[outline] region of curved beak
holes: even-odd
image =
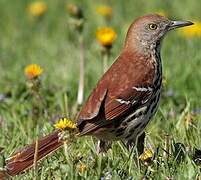
[[[173,29],[182,27],[187,26],[189,26],[195,24],[189,21],[171,21],[171,24],[170,22],[168,30],[172,30]]]

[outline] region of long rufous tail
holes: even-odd
[[[36,142],[30,145],[27,145],[27,146],[11,155],[6,161],[6,165],[5,167],[6,171],[10,176],[14,176],[27,169],[34,165],[34,158],[38,161],[40,160],[50,153],[54,151],[63,145],[63,142],[59,140],[59,131],[54,131],[54,132],[38,140],[37,156],[37,160],[35,157],[35,152]]]

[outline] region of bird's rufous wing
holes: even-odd
[[[111,120],[122,116],[126,113],[132,109],[133,111],[141,106],[143,106],[151,96],[153,92],[153,88],[151,86],[143,85],[145,84],[137,86],[129,87],[129,89],[125,90],[117,96],[109,100],[105,105],[105,119],[107,120]]]

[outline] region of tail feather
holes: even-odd
[[[29,145],[13,154],[6,160],[6,169],[8,174],[12,176],[14,176],[29,168],[33,166],[34,161],[35,147],[35,143],[32,143],[34,144]],[[61,147],[63,144],[63,142],[59,140],[59,133],[60,132],[56,131],[52,133],[40,139],[39,138],[38,146],[38,150],[37,161],[41,160],[43,158],[50,153]]]

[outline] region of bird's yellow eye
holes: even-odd
[[[157,28],[157,24],[149,24],[149,29],[152,30],[156,30]]]

